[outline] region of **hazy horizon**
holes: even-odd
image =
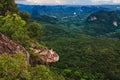
[[[32,5],[116,5],[120,4],[120,0],[83,0],[85,1],[81,0],[73,0],[75,1],[69,0],[48,0],[50,1],[46,0],[15,0],[17,4],[21,4]]]

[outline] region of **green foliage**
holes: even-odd
[[[6,34],[11,33],[9,35],[12,35],[15,32],[15,30],[17,30],[17,27],[19,29],[19,28],[23,28],[23,26],[25,26],[26,22],[25,21],[21,19],[21,17],[16,14],[10,14],[9,13],[4,17],[1,16],[1,21],[0,22],[1,24],[0,24],[0,27],[3,27],[3,29]],[[7,33],[7,29],[10,29],[11,28],[11,30],[10,31],[8,31],[8,33]],[[4,27],[6,27],[6,29],[4,30]],[[10,27],[14,27],[14,31],[13,28]],[[11,32],[10,32],[11,31]]]
[[[44,27],[42,29],[44,33],[45,36],[53,35],[57,35],[60,34],[58,35],[63,34],[67,34],[67,31],[62,27],[58,25],[48,24],[44,24]]]
[[[21,79],[29,79],[29,72],[27,70],[27,65],[25,61],[25,55],[22,53],[15,53],[15,54],[11,56],[7,54],[2,54],[0,57],[0,78],[2,78],[6,80],[10,80]]]
[[[24,26],[25,26],[26,22],[23,20],[22,20],[20,16],[16,14],[7,14],[5,17],[1,16],[0,19],[0,32],[5,33],[3,34],[7,35],[18,42],[26,46],[29,44],[27,40],[29,39],[29,38],[26,32],[27,32]]]
[[[40,65],[35,67],[34,67],[30,69],[31,71],[32,78],[30,79],[35,80],[54,80],[52,76],[52,74],[49,69],[45,66],[44,65]]]
[[[65,80],[64,77],[61,76],[53,72],[49,69],[50,68],[43,65],[39,65],[35,67],[32,67],[26,63],[26,59],[24,54],[22,53],[18,53],[18,52],[12,55],[4,54],[3,53],[0,57],[0,80]]]
[[[41,33],[42,35],[41,29],[41,25],[35,22],[30,23],[29,25],[27,24],[25,24],[29,22],[30,15],[28,13],[24,12],[23,12],[18,15],[17,13],[18,13],[16,5],[14,2],[14,0],[1,0],[0,3],[0,32],[8,36],[14,40],[15,40],[26,47],[27,48],[31,48],[29,47],[30,43],[31,43],[37,40],[38,41],[40,42],[41,38]],[[50,70],[49,67],[48,67],[44,65],[40,65],[33,67],[32,66],[34,65],[31,65],[27,64],[26,60],[26,56],[22,53],[18,52],[15,53],[10,55],[11,54],[4,53],[1,55],[0,56],[0,80],[65,80],[64,77]],[[34,43],[37,43],[37,47],[41,47],[42,45],[37,42]],[[28,27],[25,27],[26,26]]]
[[[86,21],[89,22],[90,22],[94,23],[99,22],[100,25],[101,23],[108,24],[112,24],[114,20],[115,21],[119,22],[120,18],[117,12],[118,11],[106,11],[103,10],[95,12],[91,14],[90,13],[90,17],[89,15]],[[91,20],[92,17],[96,17],[98,19],[91,21]]]
[[[20,12],[20,14],[21,18],[27,22],[28,23],[30,19],[30,14],[27,12]]]
[[[30,80],[65,80],[63,76],[56,74],[58,73],[53,72],[49,69],[50,68],[44,65],[38,65],[35,67],[30,67],[29,69],[31,76]]]
[[[30,37],[35,39],[39,41],[40,42],[41,41],[42,33],[41,28],[42,28],[41,24],[40,24],[36,22],[32,22],[27,26],[29,34]]]
[[[56,18],[48,16],[49,15],[40,15],[42,16],[33,17],[31,17],[35,20],[48,23],[55,24],[56,24],[58,20]],[[35,12],[34,11],[34,13],[35,13]],[[37,14],[37,13],[36,12],[36,14]]]
[[[16,5],[14,0],[0,0],[0,15],[5,15],[5,13],[9,11],[13,13],[18,13],[18,10],[17,5]]]
[[[113,21],[118,21],[118,23],[120,19],[118,15],[115,11],[108,12],[104,11],[94,13],[89,16],[96,16],[98,20],[99,21],[88,22],[84,23],[86,25],[81,25],[83,24],[84,20],[83,20],[88,14],[86,15],[84,14],[73,17],[65,18],[63,20],[63,17],[59,19],[51,17],[45,15],[37,17],[33,17],[33,20],[36,20],[41,23],[33,22],[29,23],[31,24],[25,24],[30,22],[29,21],[30,16],[27,12],[23,12],[18,15],[14,13],[18,13],[18,10],[14,1],[15,0],[1,0],[0,3],[0,32],[1,32],[15,40],[25,46],[29,46],[30,43],[29,40],[38,43],[37,47],[41,47],[41,45],[37,42],[41,42],[42,39],[50,49],[51,48],[55,49],[55,51],[59,53],[60,57],[60,61],[58,63],[54,64],[50,67],[43,65],[39,65],[32,67],[34,65],[30,65],[26,64],[26,62],[25,55],[21,53],[16,53],[12,55],[4,54],[3,53],[0,57],[0,80],[66,80],[116,80],[120,80],[120,67],[119,69],[120,63],[120,40],[118,39],[119,35],[119,27],[115,27],[113,24]],[[34,56],[32,51],[31,60],[32,58],[31,62],[35,60],[36,55],[35,54]],[[39,15],[37,10],[33,10],[34,14],[32,15]],[[100,37],[100,35],[105,35],[107,33],[107,37],[103,36]],[[44,37],[41,37],[43,33]],[[108,38],[110,37],[116,37],[114,38]],[[88,35],[87,35],[83,33],[87,33]],[[97,36],[98,37],[93,37],[93,36]]]
[[[114,80],[119,80],[120,78],[118,76],[120,73],[119,67],[118,67],[120,63],[118,62],[120,59],[119,50],[120,44],[119,46],[120,41],[117,39],[102,37],[92,37],[87,35],[81,34],[82,35],[76,34],[75,35],[67,36],[63,35],[65,36],[57,37],[57,38],[53,40],[48,40],[47,38],[46,42],[48,47],[56,49],[54,50],[58,52],[59,52],[60,57],[60,61],[56,64],[53,66],[58,69],[56,70],[66,77],[67,80],[72,80],[70,79],[77,80],[83,79],[88,80],[107,80],[105,79]]]
[[[44,22],[42,25],[42,29],[44,36],[42,37],[42,41],[45,42],[47,47],[55,49],[55,51],[59,53],[60,59],[61,60],[57,63],[52,65],[54,71],[56,71],[62,75],[67,79],[65,80],[119,80],[120,78],[118,75],[120,75],[120,68],[118,67],[120,63],[119,64],[120,57],[119,53],[120,53],[119,47],[120,47],[119,43],[120,43],[119,39],[115,39],[118,38],[119,38],[119,27],[120,26],[116,27],[113,25],[113,21],[116,20],[119,22],[119,16],[113,11],[109,13],[110,12],[104,12],[103,10],[103,13],[96,13],[99,15],[95,15],[99,18],[101,18],[97,21],[91,22],[85,22],[83,26],[78,27],[81,23],[82,22],[78,22],[80,23],[77,27],[71,22],[69,22],[73,20],[67,20],[69,19],[64,20],[67,21],[68,25],[66,25],[66,22],[62,23],[62,21],[59,22],[60,24],[51,24],[44,21]],[[102,20],[104,17],[106,22],[102,22]],[[63,23],[63,27],[60,26],[62,25]],[[101,36],[101,35],[105,35],[106,36]],[[35,19],[38,20],[39,23],[39,19]],[[116,33],[113,32],[116,31]],[[72,24],[73,26],[70,25]],[[91,36],[88,35],[93,35]],[[112,38],[109,37],[114,37]],[[87,32],[87,36],[86,34]]]
[[[118,11],[100,11],[90,14],[90,16],[88,16],[87,20],[86,18],[85,27],[82,29],[88,34],[94,36],[105,35],[107,33],[114,32],[118,29],[120,28],[119,22],[120,20],[120,18],[117,12]],[[114,25],[113,22],[117,22],[117,26]],[[95,17],[95,18],[97,19],[93,20],[91,19]]]

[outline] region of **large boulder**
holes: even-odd
[[[59,55],[52,49],[50,49],[50,50],[46,48],[43,48],[39,49],[41,48],[37,48],[34,46],[33,48],[33,45],[30,49],[32,50],[35,55],[37,55],[35,62],[38,63],[36,62],[43,63],[47,63],[45,64],[57,62],[59,59]]]
[[[29,62],[29,54],[24,47],[19,44],[16,42],[12,40],[8,37],[1,33],[0,34],[0,54],[8,53],[6,54],[11,55],[17,52],[20,52],[25,54],[26,56],[26,60],[28,64]]]

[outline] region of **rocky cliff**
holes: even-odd
[[[26,49],[21,45],[16,42],[12,40],[8,37],[1,33],[0,34],[0,54],[8,53],[7,54],[9,55],[14,54],[16,52],[21,52],[25,54],[26,56],[26,60],[28,64],[29,62],[30,56]],[[33,46],[30,48],[33,52],[36,56],[37,54],[36,60],[34,61],[38,62],[36,61],[43,63],[50,63],[57,62],[59,60],[59,56],[56,52],[51,49],[51,50],[44,48],[42,49],[36,48],[35,44],[34,46]]]
[[[0,33],[0,54],[6,53],[10,55],[15,53],[16,52],[21,52],[25,54],[26,54],[26,59],[28,64],[29,62],[29,54],[23,46],[12,40],[6,36],[4,34]]]

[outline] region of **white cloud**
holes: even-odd
[[[103,2],[104,3],[112,1],[110,0],[91,0],[91,2],[96,3]]]
[[[74,4],[73,5],[77,4],[76,5],[81,4],[85,5],[83,4],[91,4],[91,1],[89,0],[83,0],[85,1],[81,0],[15,0],[17,4],[18,3],[29,4],[36,4],[34,5],[41,4],[39,5],[43,4],[41,5],[48,4],[53,4],[58,5],[56,4],[60,5],[58,4],[62,5],[67,4],[72,4],[70,5]]]
[[[117,2],[117,4],[120,3],[120,0],[113,0],[113,4],[114,2],[116,4]]]
[[[33,4],[64,4],[64,0],[26,0],[26,2]]]
[[[39,4],[43,4],[41,5],[48,4],[63,4],[61,5],[66,4],[75,4],[73,5],[78,4],[116,4],[120,3],[120,0],[14,0],[18,3],[29,4],[37,4],[35,5]]]

